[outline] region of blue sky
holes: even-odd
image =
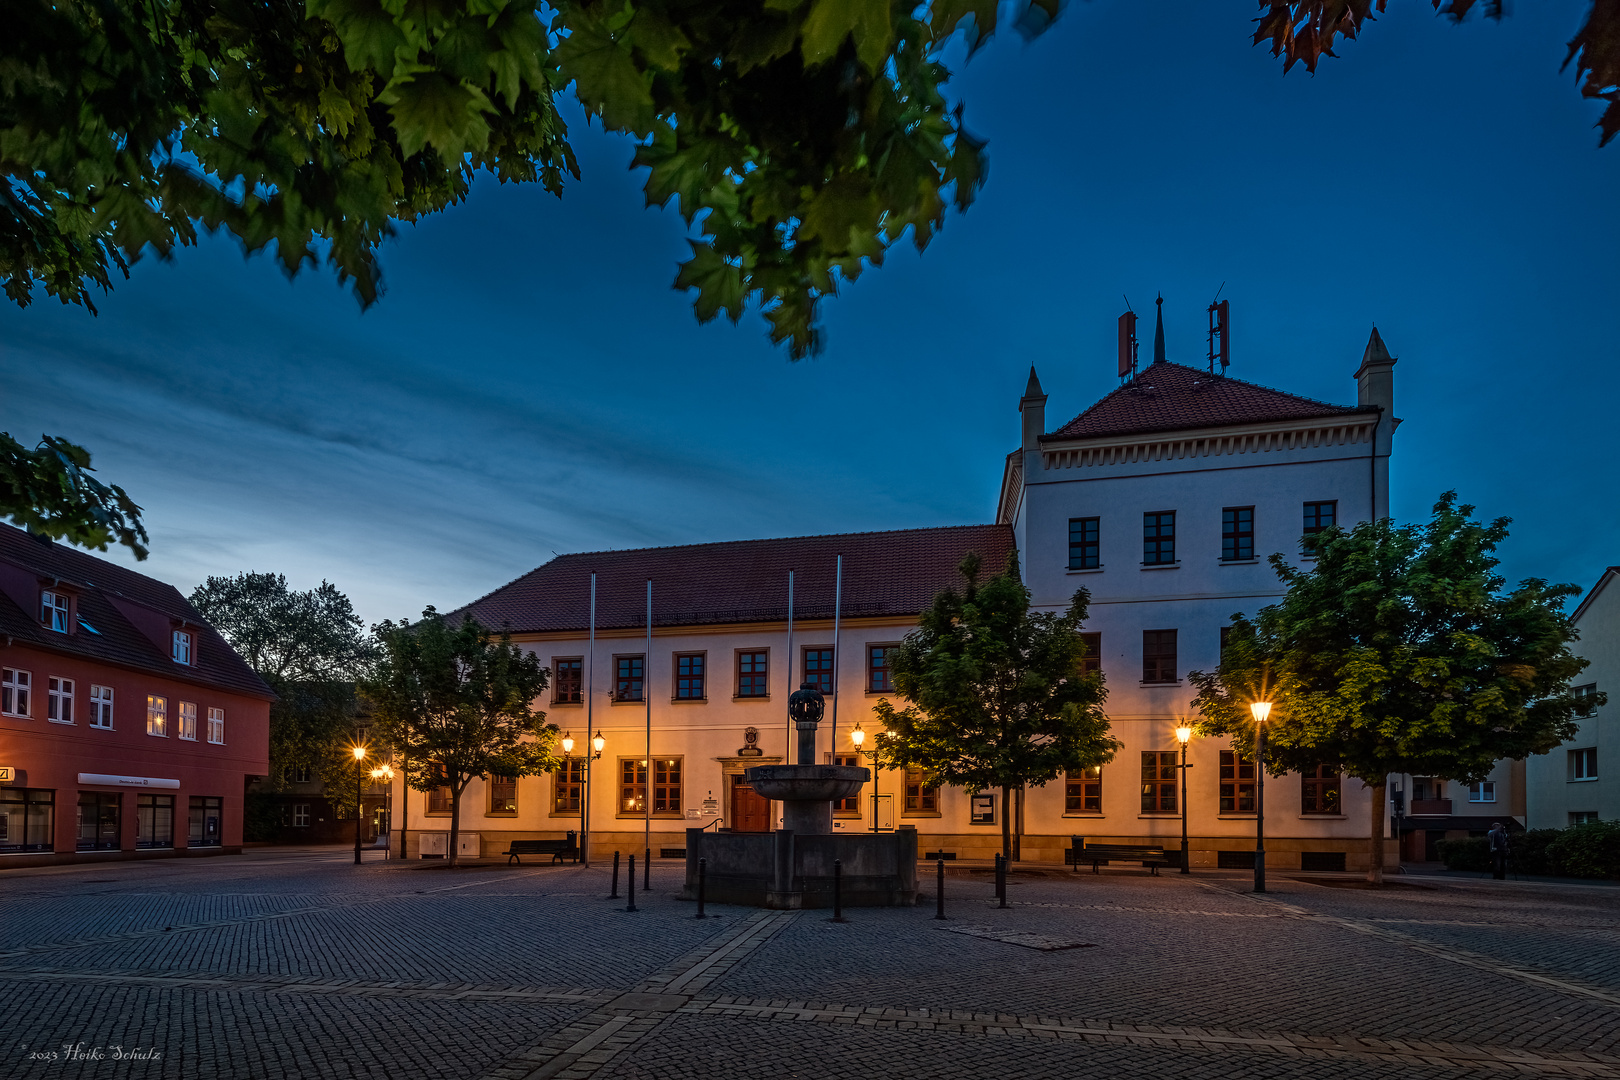
[[[1163,291],[1170,360],[1202,362],[1205,307],[1222,282],[1234,316],[1232,375],[1334,402],[1354,401],[1353,373],[1374,322],[1398,359],[1394,515],[1420,518],[1444,488],[1516,524],[1503,554],[1505,575],[1590,584],[1619,555],[1610,422],[1620,385],[1615,329],[1620,148],[1596,149],[1597,110],[1557,68],[1585,3],[1516,4],[1509,20],[1450,26],[1419,0],[1401,0],[1313,77],[1249,46],[1251,3],[1075,3],[1043,39],[998,38],[952,81],[972,130],[990,141],[989,185],[920,258],[906,245],[824,307],[826,353],[797,365],[767,342],[758,316],[700,327],[671,281],[686,244],[678,214],[644,208],[629,146],[569,114],[585,177],[562,198],[483,182],[466,205],[402,231],[384,253],[388,295],[365,314],[329,276],[308,272],[290,285],[267,258],[244,261],[231,240],[210,240],[165,264],[148,259],[90,315],[44,299],[25,311],[0,306],[0,427],[27,441],[46,431],[89,445],[103,478],[123,484],[145,507],[154,553],[143,569],[187,589],[209,574],[277,569],[302,588],[331,579],[373,620],[462,604],[561,552],[762,536],[990,521],[1029,363],[1040,370],[1053,428],[1114,387],[1114,325],[1126,293],[1140,313]]]

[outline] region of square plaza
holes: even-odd
[[[931,872],[917,908],[855,909],[838,925],[823,911],[767,911],[710,904],[706,920],[676,895],[682,866],[661,861],[627,913],[624,878],[610,900],[610,867],[475,865],[452,871],[440,864],[370,861],[356,869],[345,851],[255,849],[240,857],[14,871],[0,882],[0,978],[8,1001],[0,1074],[9,1077],[410,1077],[481,1080],[557,1077],[789,1077],[1620,1076],[1620,888],[1411,875],[1376,893],[1336,875],[1276,874],[1266,897],[1250,895],[1247,874],[1162,874],[1115,866],[1097,875],[1052,868],[1014,871],[1001,909],[988,871],[954,866],[946,878],[947,920],[936,921]]]

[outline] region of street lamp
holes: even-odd
[[[362,824],[362,764],[366,756],[366,748],[361,745],[355,745],[352,750],[356,766],[356,793],[357,797],[354,858],[355,864],[360,865],[362,858],[361,850],[362,846],[361,834]]]
[[[386,838],[391,832],[391,805],[392,781],[394,777],[394,772],[390,764],[384,764],[370,771],[374,781],[384,783],[385,818],[388,826],[382,833]],[[384,847],[385,860],[391,857],[388,848]]]
[[[872,831],[876,834],[879,830],[879,786],[880,772],[879,753],[883,744],[882,740],[892,736],[886,725],[883,731],[877,732],[874,738],[873,765],[872,769],[873,777],[873,820]]]
[[[1174,730],[1181,747],[1181,813],[1182,823],[1181,858],[1180,873],[1190,874],[1189,863],[1187,784],[1187,774],[1186,770],[1190,767],[1187,762],[1188,745],[1194,730],[1189,726],[1180,726]]]
[[[1256,795],[1255,805],[1256,813],[1256,841],[1253,892],[1265,893],[1264,808],[1264,726],[1272,706],[1270,702],[1252,702],[1250,708],[1256,724],[1255,747]]]
[[[857,765],[866,736],[858,720],[850,735],[850,739],[856,751]],[[875,832],[877,803],[874,799],[874,830]]]
[[[593,762],[600,758],[605,747],[605,740],[599,728],[591,740],[592,752],[586,755],[586,763],[582,804],[580,848],[580,857],[583,865],[588,868],[590,864],[589,853],[589,824],[590,790]]]
[[[575,743],[570,730],[564,734],[560,742],[561,746],[564,751],[564,759],[562,775],[562,782],[572,783],[572,760],[571,756]],[[582,803],[581,813],[582,821],[581,834],[583,830],[584,807]],[[576,845],[576,864],[580,859],[580,851]]]

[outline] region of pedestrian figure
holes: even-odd
[[[1491,829],[1487,835],[1488,847],[1494,880],[1505,880],[1508,851],[1508,839],[1506,831],[1500,823],[1493,822]]]

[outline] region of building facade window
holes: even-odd
[[[1254,559],[1254,507],[1225,507],[1222,512],[1222,561],[1239,561]]]
[[[580,704],[583,700],[583,657],[566,657],[553,659],[553,704]]]
[[[904,797],[903,812],[907,814],[920,815],[937,815],[939,811],[938,806],[938,788],[932,777],[922,770],[908,769],[904,773]]]
[[[1597,764],[1597,748],[1592,747],[1572,750],[1568,751],[1569,771],[1569,780],[1574,781],[1583,781],[1594,780],[1598,779]]]
[[[68,633],[71,625],[71,602],[69,596],[60,592],[46,590],[41,592],[41,621],[45,628],[60,633]]]
[[[216,847],[222,845],[222,797],[189,796],[188,847]]]
[[[79,792],[77,811],[77,850],[118,850],[120,845],[120,820],[121,796],[117,793]]]
[[[1497,800],[1493,781],[1470,782],[1468,802],[1473,803],[1493,803]]]
[[[0,788],[0,853],[48,852],[54,850],[54,791],[46,789]]]
[[[488,813],[492,815],[514,815],[518,812],[517,797],[517,777],[492,772],[488,780],[489,802]]]
[[[681,812],[682,758],[654,758],[652,815],[679,816]],[[644,813],[647,778],[647,767],[644,759],[621,759],[621,784],[620,813],[632,815]]]
[[[1303,547],[1307,552],[1312,550],[1316,534],[1333,527],[1336,522],[1336,501],[1324,501],[1320,502],[1305,502],[1303,508]]]
[[[586,763],[585,758],[569,758],[564,760],[554,773],[552,814],[572,815],[581,813]]]
[[[137,829],[136,848],[141,849],[173,848],[174,844],[174,809],[175,797],[171,795],[137,794]],[[307,806],[305,816],[307,822]]]
[[[146,733],[150,736],[167,737],[167,703],[165,698],[148,695],[147,700]]]
[[[31,673],[20,669],[2,668],[0,672],[0,714],[25,717],[31,716]]]
[[[1144,565],[1168,565],[1176,562],[1175,543],[1175,511],[1170,511],[1144,513]]]
[[[1595,715],[1596,708],[1595,701],[1597,690],[1597,683],[1592,683],[1572,688],[1571,692],[1575,699],[1575,716],[1579,718],[1589,718]]]
[[[1177,681],[1177,631],[1173,629],[1163,630],[1147,630],[1143,632],[1143,671],[1142,682],[1147,683],[1173,683]]]
[[[1220,753],[1219,776],[1219,813],[1224,814],[1251,814],[1255,812],[1255,767],[1252,759],[1240,755],[1234,750],[1224,750]]]
[[[183,740],[195,741],[197,737],[197,708],[196,703],[181,701],[178,704],[178,737]]]
[[[706,699],[706,658],[704,653],[688,653],[675,655],[676,679],[674,700],[698,701]]]
[[[1141,755],[1142,786],[1141,795],[1141,812],[1145,814],[1178,813],[1177,782],[1177,751],[1144,751]]]
[[[311,767],[307,765],[289,765],[284,768],[283,774],[284,782],[288,784],[298,784],[309,783],[311,779]]]
[[[1320,764],[1302,771],[1302,799],[1301,806],[1303,814],[1336,815],[1341,814],[1341,777],[1337,765]]]
[[[299,828],[307,827],[311,824],[310,803],[294,803],[291,807],[291,826]]]
[[[856,817],[860,816],[860,793],[834,801],[832,809],[836,814]],[[833,756],[833,764],[839,766],[860,766],[860,754],[840,754]]]
[[[179,664],[189,665],[193,664],[194,646],[194,638],[191,632],[177,629],[173,632],[172,643],[172,659]]]
[[[1069,519],[1069,552],[1068,569],[1073,570],[1091,570],[1100,568],[1100,518],[1095,517]]]
[[[615,683],[614,700],[629,702],[643,700],[644,676],[644,657],[640,655],[615,656]]]
[[[1600,819],[1598,811],[1573,811],[1568,813],[1568,824],[1572,826],[1598,822]]]
[[[1075,772],[1066,773],[1065,794],[1065,814],[1100,814],[1102,810],[1102,786],[1100,766],[1094,766]]]
[[[53,722],[71,724],[75,722],[74,709],[75,685],[74,680],[50,676],[47,680],[47,719]]]
[[[764,698],[769,696],[768,673],[768,650],[745,650],[737,652],[737,681],[736,696],[740,698]]]
[[[1101,655],[1102,645],[1102,634],[1098,632],[1087,632],[1080,634],[1085,650],[1080,662],[1081,674],[1089,674],[1101,671],[1102,667]]]
[[[812,684],[824,694],[834,693],[833,672],[833,664],[834,650],[828,646],[804,649],[803,681]]]
[[[888,693],[893,691],[891,663],[896,647],[892,645],[874,645],[868,647],[867,654],[868,658],[867,691],[874,693]]]
[[[224,745],[225,739],[225,713],[223,708],[210,707],[208,711],[208,743]]]
[[[114,703],[114,691],[111,687],[92,685],[90,693],[90,713],[89,726],[97,728],[111,730],[114,725],[113,707]]]

